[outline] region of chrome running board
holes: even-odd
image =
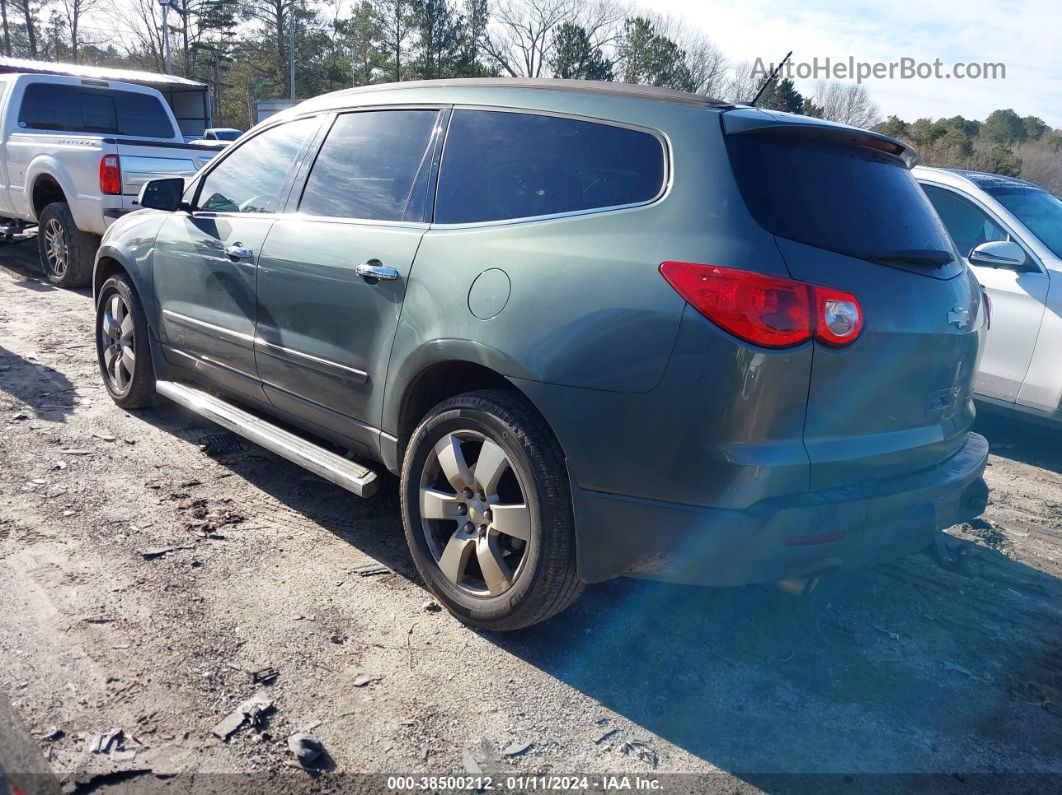
[[[159,394],[275,453],[280,456],[361,497],[373,496],[378,487],[377,474],[368,468],[329,451],[224,400],[194,387],[170,381],[158,381],[155,386]]]

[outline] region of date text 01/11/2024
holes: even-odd
[[[494,790],[506,791],[661,791],[660,779],[626,775],[576,776],[545,775],[541,776],[511,776],[496,780],[490,775],[451,776],[388,776],[386,789],[394,791],[439,791],[446,790],[459,791],[464,790],[482,792]]]

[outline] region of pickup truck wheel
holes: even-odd
[[[145,313],[135,289],[125,274],[116,274],[105,281],[100,290],[96,313],[95,333],[99,365],[106,389],[116,404],[123,408],[137,408],[149,405],[156,390]]]
[[[41,261],[47,281],[57,286],[67,288],[83,287],[90,281],[97,244],[95,237],[78,229],[68,206],[64,201],[46,205],[38,220],[38,242]]]
[[[576,574],[573,510],[564,457],[544,419],[520,395],[502,390],[482,390],[457,396],[434,407],[411,436],[403,462],[401,481],[401,504],[405,534],[419,572],[438,599],[462,622],[484,630],[512,630],[538,623],[563,610],[577,598],[583,586]]]

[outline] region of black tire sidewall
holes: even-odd
[[[94,326],[94,333],[98,365],[105,388],[116,404],[123,407],[134,408],[144,405],[147,398],[154,390],[154,378],[146,320],[143,308],[135,289],[125,275],[117,274],[106,280],[100,289],[97,302]],[[133,348],[136,359],[133,375],[126,391],[121,393],[114,390],[106,372],[101,335],[102,319],[108,299],[116,292],[122,297],[133,316],[134,330]]]
[[[512,621],[544,575],[540,563],[550,541],[549,499],[545,494],[531,458],[509,424],[490,412],[479,408],[456,406],[431,413],[413,435],[403,462],[401,488],[402,510],[406,537],[417,567],[429,588],[451,611],[481,626],[497,621]],[[422,470],[434,446],[445,434],[459,430],[469,430],[481,433],[500,445],[508,456],[524,491],[524,498],[532,517],[531,537],[519,575],[511,588],[497,597],[476,597],[463,591],[449,581],[440,571],[422,530],[420,512],[419,493]]]
[[[45,277],[50,284],[65,288],[77,288],[85,286],[90,280],[94,257],[94,237],[78,229],[68,204],[64,202],[56,202],[45,206],[38,219],[38,248],[41,266]],[[62,228],[67,248],[67,267],[62,277],[58,277],[51,273],[48,266],[44,230],[48,222],[53,219],[57,220]]]

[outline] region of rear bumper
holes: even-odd
[[[583,490],[573,485],[580,576],[589,583],[626,575],[696,584],[726,586],[800,578],[833,568],[857,566],[897,557],[927,547],[936,531],[979,515],[987,504],[987,488],[982,478],[989,447],[983,436],[971,432],[957,454],[931,469],[883,481],[764,500],[745,510],[714,509],[634,498]]]

